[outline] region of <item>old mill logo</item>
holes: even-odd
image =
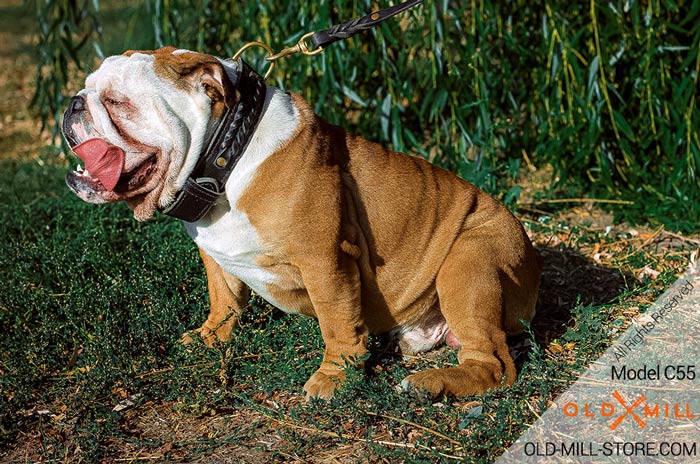
[[[616,389],[612,394],[613,400],[596,405],[589,403],[580,404],[573,402],[566,403],[563,408],[564,415],[568,417],[574,417],[593,418],[598,417],[611,418],[610,429],[614,430],[624,422],[633,422],[640,428],[646,428],[648,420],[661,418],[672,419],[700,419],[700,411],[691,412],[691,404],[671,403],[657,403],[651,404],[646,402],[646,395],[641,395],[631,402],[625,400]]]

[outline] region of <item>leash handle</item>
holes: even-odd
[[[310,37],[310,41],[315,49],[321,49],[339,40],[346,39],[355,35],[360,32],[373,28],[383,21],[420,4],[424,0],[410,0],[403,3],[390,7],[376,11],[362,17],[356,18],[331,27],[329,29],[313,33]]]
[[[300,53],[309,56],[315,55],[323,51],[324,47],[340,40],[346,39],[360,32],[376,27],[379,23],[400,13],[414,7],[423,2],[423,0],[409,0],[403,3],[373,12],[367,15],[344,22],[322,31],[316,32],[310,32],[302,36],[298,43],[286,48],[275,54],[270,54],[265,60],[272,62],[289,55]]]

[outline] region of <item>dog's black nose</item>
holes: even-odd
[[[75,96],[70,99],[69,109],[71,112],[76,111],[84,111],[85,109],[85,101],[83,97],[81,96]]]
[[[77,119],[71,116],[86,110],[85,99],[81,96],[77,95],[72,97],[65,112],[64,111],[62,126],[62,131],[65,138],[71,147],[76,146],[79,142],[75,135],[75,134],[71,124]],[[81,119],[78,115],[77,120]]]

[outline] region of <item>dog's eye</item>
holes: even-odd
[[[103,99],[106,104],[113,106],[117,106],[124,105],[126,102],[118,100],[108,96],[105,96]]]

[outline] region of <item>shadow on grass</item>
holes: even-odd
[[[547,347],[551,340],[558,338],[566,331],[572,320],[571,310],[578,305],[597,306],[608,304],[612,302],[637,281],[631,274],[623,273],[620,269],[601,266],[572,248],[542,247],[538,250],[543,259],[543,272],[536,313],[532,326],[537,342]]]
[[[564,247],[540,247],[536,247],[542,258],[543,264],[542,276],[535,316],[531,324],[531,329],[536,342],[542,348],[548,348],[550,343],[563,335],[574,323],[573,309],[581,305],[594,307],[607,305],[614,302],[637,282],[634,276],[619,269],[599,265],[572,248]],[[511,354],[519,371],[531,356],[530,334],[524,333],[507,338]]]

